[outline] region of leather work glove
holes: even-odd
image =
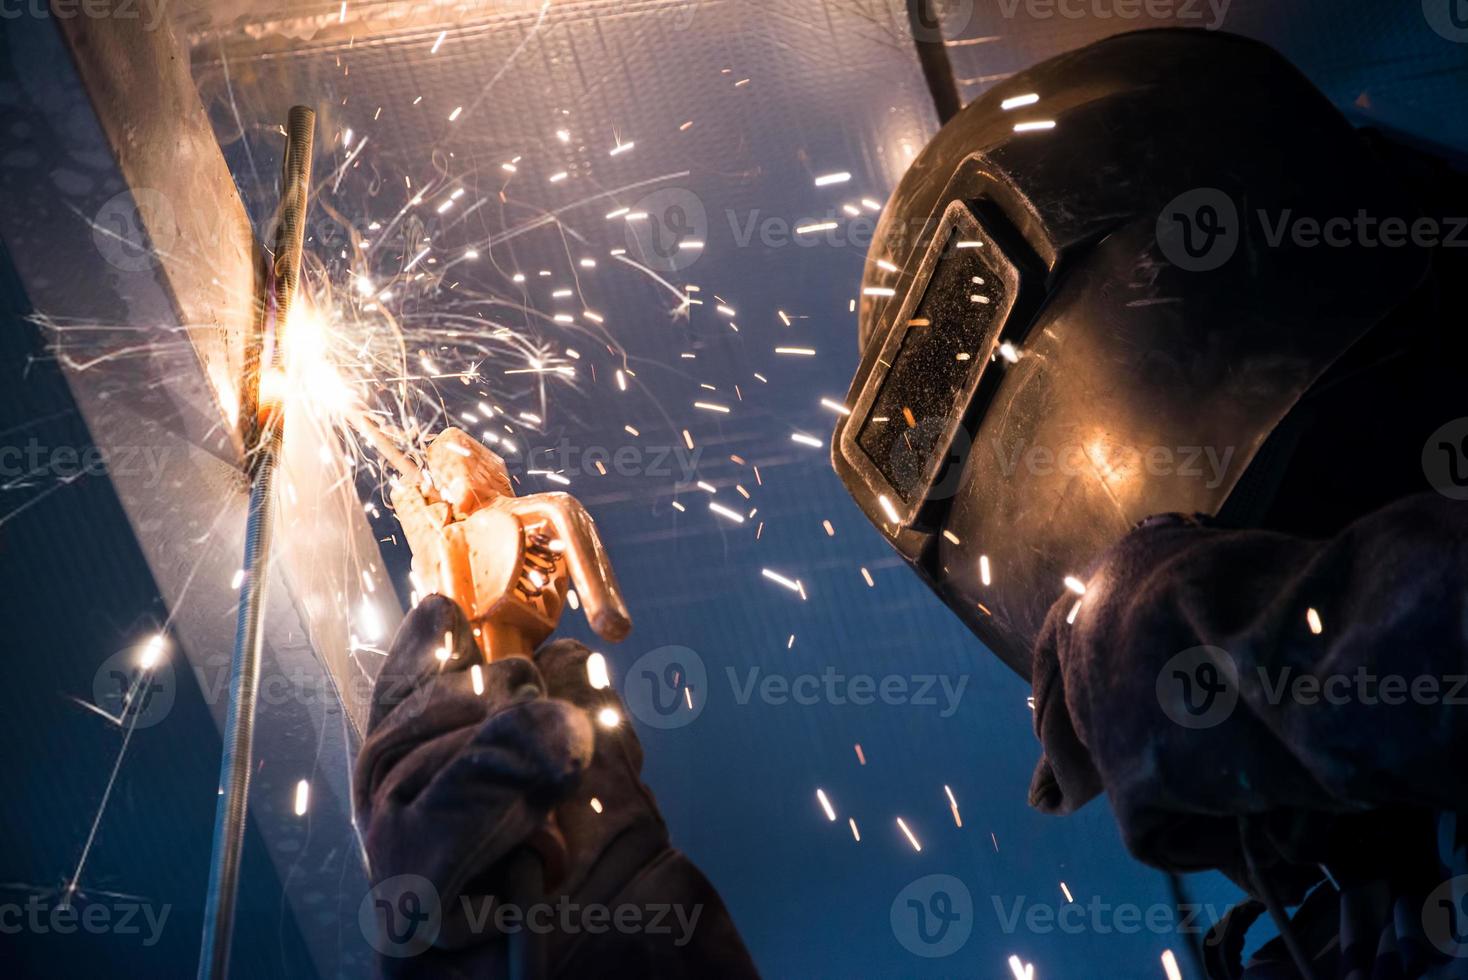
[[[587,675],[588,649],[572,641],[555,641],[527,659],[482,663],[468,620],[456,604],[433,595],[409,613],[378,679],[367,737],[356,767],[355,805],[371,867],[381,932],[375,943],[384,976],[444,978],[506,976],[511,939],[543,942],[547,976],[753,977],[758,975],[721,899],[699,869],[672,847],[654,797],[641,780],[642,749],[612,688],[593,689]],[[525,894],[515,879],[528,854],[544,871],[544,892]],[[593,721],[606,708],[618,713],[615,726]]]
[[[642,751],[620,699],[599,675],[600,689],[588,677],[588,648],[569,640],[538,647],[554,628],[574,584],[593,628],[609,642],[622,639],[632,625],[593,523],[579,503],[561,493],[516,498],[502,460],[466,434],[450,428],[430,446],[425,475],[394,487],[393,498],[414,554],[415,577],[432,592],[405,618],[376,683],[367,736],[357,762],[354,801],[374,884],[363,914],[384,975],[392,977],[580,976],[749,977],[757,974],[720,897],[696,867],[672,847],[653,795],[641,781]]]

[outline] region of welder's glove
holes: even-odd
[[[1421,824],[1423,813],[1468,810],[1468,767],[1462,764],[1468,725],[1468,505],[1430,494],[1405,499],[1357,522],[1329,541],[1312,541],[1264,531],[1214,528],[1183,518],[1149,520],[1106,553],[1093,570],[1079,614],[1068,623],[1074,596],[1053,607],[1034,651],[1035,726],[1046,751],[1031,786],[1031,804],[1050,812],[1070,812],[1105,790],[1131,852],[1149,863],[1174,870],[1221,869],[1242,883],[1248,879],[1240,841],[1240,816],[1265,839],[1258,856],[1287,902],[1321,874],[1314,862],[1329,861],[1335,877],[1403,873],[1405,858],[1393,850],[1397,827]]]
[[[435,595],[423,601],[405,620],[377,682],[367,738],[356,766],[355,803],[371,866],[375,902],[387,918],[376,944],[383,974],[394,977],[486,977],[506,974],[507,932],[525,928],[496,910],[508,904],[542,931],[550,976],[755,977],[754,967],[717,892],[685,856],[672,849],[655,801],[640,778],[642,748],[625,720],[611,727],[591,721],[605,707],[626,714],[614,690],[594,690],[587,679],[587,648],[570,641],[551,642],[530,661],[516,658],[485,665],[476,649],[470,625],[456,604]],[[529,851],[544,868],[544,897],[526,899],[517,871]],[[484,693],[474,693],[478,674]]]

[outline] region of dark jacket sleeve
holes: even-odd
[[[1215,529],[1181,517],[1152,519],[1107,552],[1089,577],[1087,592],[1071,623],[1074,596],[1053,607],[1036,647],[1034,677],[1035,726],[1045,751],[1031,786],[1031,804],[1045,811],[1069,812],[1105,790],[1133,854],[1151,863],[1173,869],[1221,868],[1239,879],[1238,818],[1352,818],[1387,809],[1462,810],[1468,807],[1468,768],[1461,763],[1468,727],[1468,506],[1433,494],[1405,499],[1354,524],[1330,541],[1312,541],[1263,531]]]
[[[613,689],[594,690],[587,679],[587,648],[566,640],[547,645],[534,659],[482,664],[466,619],[454,602],[431,596],[406,617],[377,681],[369,730],[356,767],[355,804],[374,883],[373,901],[390,919],[375,922],[382,973],[394,977],[489,977],[506,975],[508,935],[537,935],[551,976],[753,977],[757,973],[717,892],[687,858],[672,848],[654,798],[641,780],[642,748],[626,720],[609,726],[592,721],[606,707],[627,716]],[[520,873],[528,853],[545,872],[543,892],[526,898]],[[411,941],[403,925],[415,921],[423,925]],[[364,903],[364,921],[371,922],[373,903]]]

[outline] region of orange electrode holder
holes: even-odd
[[[561,492],[516,497],[503,459],[461,430],[452,427],[439,434],[428,449],[426,469],[418,480],[404,479],[393,487],[391,498],[413,554],[413,574],[422,589],[457,601],[474,625],[480,648],[490,661],[529,656],[556,629],[570,590],[574,587],[593,631],[609,642],[620,642],[631,632],[631,618],[591,516],[575,498]]]

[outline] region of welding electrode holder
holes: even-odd
[[[426,470],[407,473],[392,488],[392,502],[412,552],[414,575],[420,588],[456,601],[473,625],[477,646],[488,663],[515,657],[530,658],[556,627],[574,585],[593,631],[609,642],[619,642],[630,633],[632,622],[607,554],[589,514],[575,498],[561,492],[516,497],[504,460],[460,429],[450,428],[435,437],[428,449]],[[525,909],[542,900],[546,869],[534,844],[526,843],[506,862],[504,888],[508,903]],[[547,974],[544,938],[522,929],[508,935],[505,951],[506,975],[513,980],[535,980]]]
[[[456,601],[474,625],[476,640],[487,661],[529,656],[555,629],[573,586],[593,630],[607,642],[619,642],[630,633],[632,622],[609,558],[590,515],[575,498],[559,492],[516,497],[502,459],[461,430],[450,428],[437,435],[428,451],[426,475],[400,481],[393,488],[392,501],[413,553],[414,573],[420,588]]]
[[[300,271],[310,186],[315,112],[299,105],[290,111],[282,173],[282,200],[274,237],[273,259],[254,331],[245,351],[245,389],[251,401],[245,413],[245,460],[251,483],[244,561],[223,746],[223,754],[198,973],[199,980],[222,980],[228,972],[253,754],[253,735],[260,676],[264,614],[274,518],[273,484],[283,438],[284,334]]]

